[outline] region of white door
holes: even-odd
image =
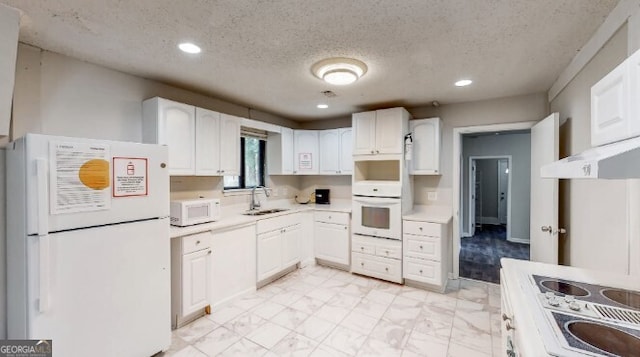
[[[182,309],[183,315],[188,315],[197,311],[209,305],[210,298],[209,294],[210,290],[209,286],[211,269],[211,248],[202,250],[187,254],[182,257]]]
[[[300,260],[300,250],[299,237],[301,230],[300,223],[292,226],[287,227],[283,233],[282,238],[282,268],[286,268],[299,262]]]
[[[404,133],[402,132],[403,116],[402,108],[390,108],[376,111],[376,141],[375,154],[402,154],[404,138]]]
[[[344,128],[339,130],[340,142],[340,151],[339,160],[340,164],[339,173],[342,174],[351,174],[353,171],[353,151],[352,128]]]
[[[220,119],[220,136],[219,140],[220,164],[220,174],[226,176],[236,176],[240,175],[240,118],[231,115],[221,114]]]
[[[196,108],[196,131],[195,135],[196,155],[196,163],[195,165],[196,175],[220,175],[220,145],[219,141],[220,135],[220,113],[200,108]]]
[[[158,144],[166,144],[169,148],[169,170],[172,175],[193,175],[195,171],[195,108],[192,106],[162,99],[159,102]]]
[[[318,131],[314,130],[294,130],[294,174],[319,174],[319,169],[318,165],[319,161],[318,154],[319,149],[318,142]]]
[[[170,250],[168,218],[125,224],[110,225],[94,228],[67,231],[48,235],[49,249],[43,261],[40,252],[41,245],[38,237],[27,237],[27,261],[29,265],[29,279],[33,289],[29,289],[26,309],[29,317],[28,336],[9,338],[54,339],[55,356],[83,356],[99,347],[99,354],[106,356],[149,356],[169,347],[171,342],[170,299]],[[50,297],[50,304],[44,312],[38,311],[39,293]],[[48,292],[38,291],[37,284],[47,281]],[[40,260],[49,264],[41,269],[48,275],[38,276]]]
[[[279,230],[264,233],[257,236],[258,243],[257,254],[258,259],[257,260],[257,281],[260,281],[280,271],[282,259],[282,232]]]
[[[340,167],[339,157],[340,153],[340,136],[339,138],[340,131],[339,129],[325,130],[319,132],[319,167],[320,174],[328,174],[333,175],[339,173]]]
[[[321,222],[315,222],[315,257],[321,259],[331,262],[347,265],[349,264],[350,249],[349,248],[349,237],[348,226],[344,225]]]
[[[531,189],[530,252],[532,261],[544,262],[554,264],[558,264],[558,179],[541,178],[540,170],[543,165],[559,160],[559,113],[554,113],[531,128]]]
[[[476,190],[477,186],[477,178],[476,161],[473,159],[471,159],[469,167],[469,189],[470,193],[469,198],[469,236],[475,235],[476,217],[477,194]]]
[[[282,152],[281,159],[282,161],[281,174],[293,174],[294,168],[294,163],[293,159],[294,153],[294,149],[293,130],[288,128],[282,127],[281,130],[281,139],[282,141],[281,146]]]
[[[498,171],[497,175],[498,179],[498,219],[500,224],[507,224],[507,211],[508,193],[508,187],[509,167],[507,159],[499,159],[497,167],[498,167]]]
[[[353,155],[359,155],[374,154],[376,129],[376,111],[356,113],[352,115],[352,124],[354,132],[353,149]]]

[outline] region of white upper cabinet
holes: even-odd
[[[156,97],[143,101],[143,142],[168,145],[169,151],[169,171],[171,175],[199,175],[206,176],[239,175],[240,169],[240,118]]]
[[[319,152],[318,131],[314,130],[294,130],[294,171],[293,169],[294,174],[319,174]]]
[[[293,159],[294,154],[293,129],[281,127],[279,133],[269,133],[266,146],[267,160],[267,169],[269,175],[292,175],[294,166]]]
[[[342,128],[340,129],[335,129],[319,131],[319,164],[320,174],[332,175],[351,174],[353,170],[352,151],[352,128]]]
[[[410,174],[415,175],[440,175],[441,127],[441,120],[438,118],[430,118],[428,119],[411,120],[409,123],[413,141],[412,148],[412,152],[410,166]]]
[[[195,106],[188,105],[156,97],[143,102],[143,141],[147,143],[153,143],[167,145],[169,149],[169,171],[171,175],[195,175]]]
[[[235,176],[240,175],[240,134],[241,118],[225,114],[220,114],[220,134],[219,139],[215,141],[219,144],[220,166],[220,174]]]
[[[637,99],[640,95],[640,52],[639,50],[604,77],[591,88],[591,146],[597,146],[633,137],[640,135],[640,103]]]
[[[397,154],[402,154],[403,150],[404,135],[408,125],[408,121],[410,117],[409,113],[403,108],[399,107],[368,112],[356,113],[352,116],[354,135],[353,155],[360,155]]]

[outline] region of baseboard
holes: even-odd
[[[473,236],[468,232],[462,232],[461,234],[461,238],[468,238]]]
[[[480,217],[479,222],[479,223],[484,224],[486,224],[499,225],[500,223],[499,219],[496,217]]]
[[[219,307],[229,303],[230,302],[238,298],[255,292],[256,288],[255,287],[251,287],[230,296],[212,305],[213,308]]]
[[[514,237],[510,237],[506,240],[510,242],[517,243],[530,244],[530,239],[520,238]]]

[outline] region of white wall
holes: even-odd
[[[628,248],[629,236],[627,228],[636,217],[628,217],[627,199],[629,193],[627,180],[560,180],[561,205],[560,210],[561,226],[567,229],[567,233],[560,242],[561,257],[564,264],[580,267],[623,273],[628,273]],[[561,131],[561,157],[578,153],[590,147],[590,87],[627,57],[627,27],[624,25],[550,104],[551,112],[559,111],[561,119],[567,120]]]
[[[6,273],[6,204],[6,185],[5,176],[6,172],[5,167],[5,150],[0,148],[0,339],[6,338],[7,328],[6,322],[7,320],[6,297],[7,292]]]
[[[530,168],[531,144],[529,133],[517,133],[519,134],[487,135],[481,135],[476,137],[468,136],[463,136],[463,151],[464,173],[462,182],[463,186],[462,196],[463,200],[463,227],[466,232],[468,225],[468,189],[469,185],[467,171],[470,156],[512,156],[512,166],[510,170],[512,188],[511,189],[511,238],[517,238],[521,240],[528,240],[530,236],[529,230],[530,206],[530,182],[531,172]]]

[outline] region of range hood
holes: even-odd
[[[579,154],[570,156],[563,159],[541,167],[541,177],[546,178],[559,178],[574,179],[578,178],[597,179],[619,179],[640,178],[640,137],[625,140],[589,149]]]

